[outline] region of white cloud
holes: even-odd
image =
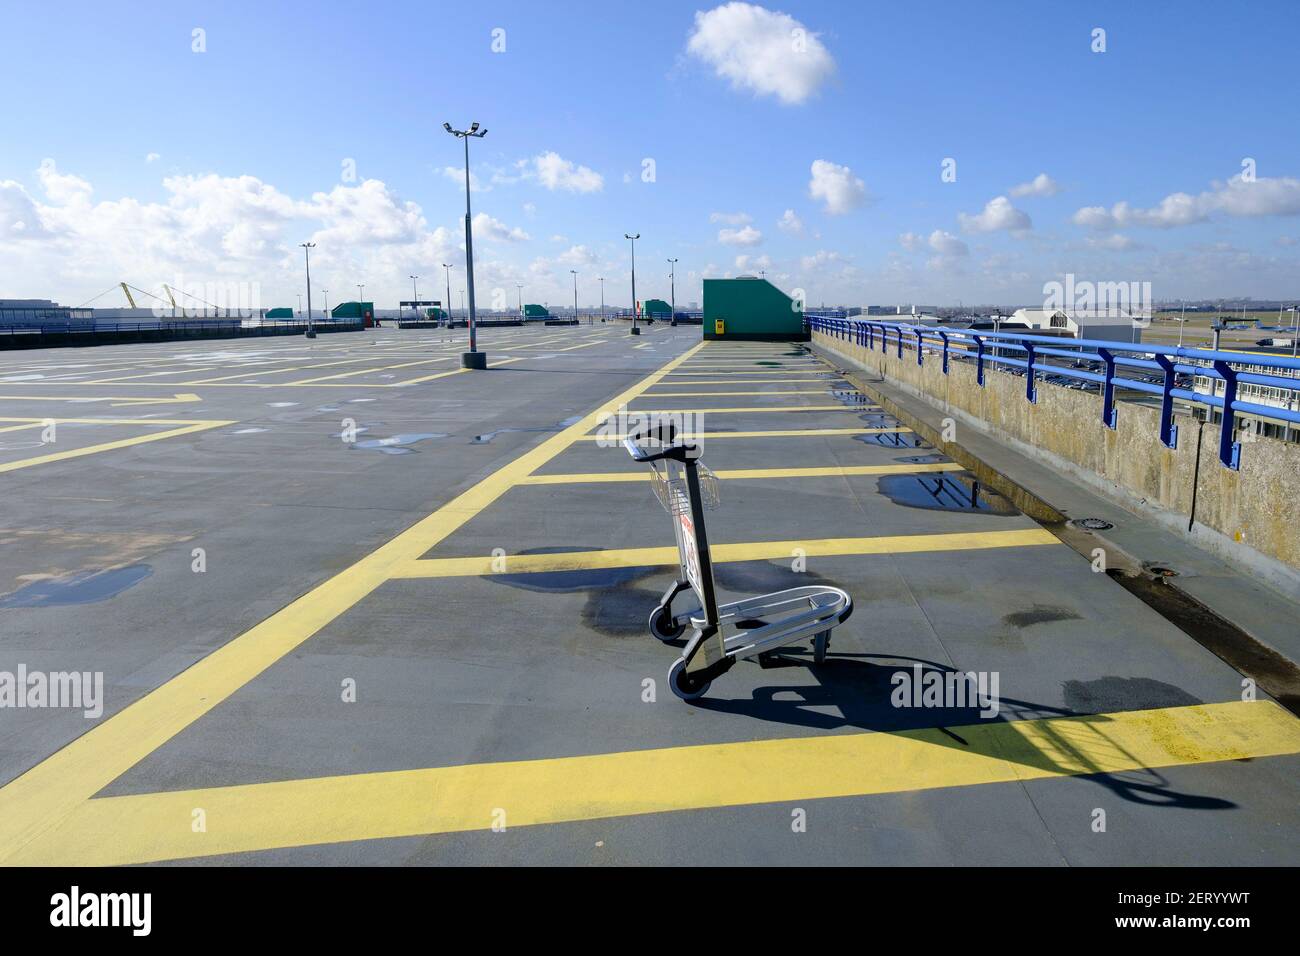
[[[48,235],[42,221],[36,204],[21,184],[11,180],[2,180],[0,184],[0,240],[9,239],[31,239],[42,238]]]
[[[988,202],[981,213],[973,215],[958,213],[958,220],[963,230],[969,233],[985,233],[1003,230],[1020,231],[1032,229],[1032,221],[1028,215],[1014,207],[1006,196],[998,196]]]
[[[586,245],[580,244],[572,246],[557,257],[557,261],[569,266],[590,265],[598,261],[598,255]]]
[[[778,228],[782,231],[794,235],[801,235],[803,231],[803,223],[793,209],[786,209],[781,218],[777,223]]]
[[[151,164],[161,159],[161,155],[156,152],[151,152],[146,155],[145,160],[146,164]]]
[[[714,223],[721,222],[730,225],[742,225],[752,222],[752,217],[746,213],[742,212],[731,213],[717,212],[710,213],[709,222]]]
[[[926,238],[916,233],[908,232],[898,235],[899,243],[908,251],[916,251],[923,247]]]
[[[824,201],[826,213],[833,215],[844,214],[863,203],[866,198],[865,182],[855,176],[849,167],[819,159],[812,162],[809,194],[813,199]]]
[[[554,151],[547,151],[529,160],[524,160],[517,164],[521,170],[523,178],[536,181],[545,188],[552,191],[559,190],[582,193],[600,192],[603,188],[605,182],[600,174],[589,168],[564,159]]]
[[[762,243],[762,232],[752,226],[748,225],[738,229],[730,228],[724,228],[719,231],[717,238],[720,243],[731,245],[748,246],[754,246]]]
[[[713,67],[717,75],[730,81],[733,89],[752,91],[759,96],[775,96],[785,104],[799,104],[809,98],[835,72],[835,61],[816,34],[787,14],[742,2],[729,2],[705,12],[696,12],[694,27],[687,44],[687,51]]]
[[[761,255],[756,257],[745,254],[735,257],[735,265],[736,269],[743,273],[748,272],[756,273],[760,271],[765,271],[770,269],[772,263],[770,257],[766,255]]]
[[[465,181],[465,171],[463,167],[446,166],[442,168],[441,172],[444,177],[463,190]],[[471,193],[478,193],[491,191],[491,186],[483,183],[477,174],[471,168],[470,175],[470,187]]]
[[[804,271],[818,270],[831,265],[840,264],[846,261],[839,252],[825,250],[818,250],[814,255],[801,257],[801,266]]]
[[[1062,187],[1044,172],[1039,174],[1033,179],[1027,182],[1019,184],[1011,188],[1010,195],[1017,198],[1030,197],[1048,197],[1053,196],[1060,192]]]
[[[1237,176],[1225,182],[1213,182],[1210,189],[1194,196],[1184,192],[1173,193],[1163,198],[1158,205],[1148,208],[1137,208],[1124,201],[1117,202],[1109,210],[1103,206],[1082,207],[1071,218],[1075,224],[1099,230],[1110,230],[1136,226],[1171,228],[1204,222],[1216,214],[1244,218],[1300,215],[1300,180],[1287,177],[1275,178],[1259,178],[1254,181],[1246,181]]]
[[[474,214],[472,225],[474,231],[490,241],[501,241],[508,242],[527,241],[532,237],[519,227],[511,227],[485,213]]]
[[[963,257],[969,255],[969,249],[966,243],[952,234],[945,231],[936,229],[931,234],[928,239],[928,244],[931,249],[945,257]]]
[[[1121,234],[1113,234],[1103,237],[1089,237],[1085,239],[1086,244],[1094,248],[1104,249],[1114,251],[1124,251],[1138,247],[1137,243],[1129,237]]]
[[[524,213],[531,218],[536,215],[537,208],[535,204],[531,202],[525,202],[522,206]]]
[[[92,189],[91,185],[85,180],[72,174],[59,174],[54,159],[44,159],[37,172],[43,191],[52,202],[60,205],[89,199]]]

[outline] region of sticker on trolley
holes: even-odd
[[[682,557],[682,564],[690,584],[703,597],[703,588],[698,551],[693,523],[689,514],[683,513],[678,516],[681,530],[680,542]]]

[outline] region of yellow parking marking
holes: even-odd
[[[645,398],[672,397],[737,396],[772,395],[826,395],[828,391],[827,387],[818,389],[772,389],[751,391],[745,390],[737,391],[731,390],[721,391],[647,392]]]
[[[222,382],[238,379],[256,377],[275,373],[296,371],[304,369],[327,367],[349,364],[371,360],[368,356],[364,358],[352,358],[328,362],[305,365],[289,365],[223,376],[210,379],[192,381],[185,384],[198,385]],[[288,360],[280,359],[274,361],[280,364]]]
[[[222,421],[198,421],[157,433],[150,433],[85,447],[57,452],[12,462],[0,463],[0,473],[10,472],[34,466],[72,459],[126,447],[153,442],[236,423],[236,421]],[[142,419],[133,421],[120,421],[115,424],[158,424],[153,420]],[[55,419],[56,424],[62,421]]]
[[[304,379],[283,383],[290,386],[299,386],[353,377],[361,375],[441,362],[450,361],[449,356],[414,361],[390,365],[372,367],[324,376]]]
[[[454,375],[462,374],[473,370],[463,368],[455,369],[393,383],[393,387],[410,385],[438,379]],[[523,358],[509,358],[487,363],[489,368],[494,368],[521,361]]]
[[[590,413],[477,483],[405,531],[104,721],[0,789],[0,864],[18,852],[40,852],[32,842],[56,833],[69,816],[110,783],[355,605],[392,577],[394,569],[414,562],[506,493],[517,481],[543,466],[597,425],[597,412]],[[696,345],[612,400],[616,406],[633,400],[703,346]],[[110,841],[120,833],[110,824]]]
[[[33,420],[24,424],[20,424],[0,427],[0,433],[12,432],[34,428],[38,428],[42,427],[46,420]]]
[[[201,367],[185,366],[180,368],[105,379],[101,378],[91,381],[83,382],[79,384],[97,385],[116,384],[124,382],[130,382],[146,378],[158,378],[168,376],[189,374],[214,370],[218,366],[205,366]]]
[[[122,397],[102,397],[24,395],[26,396],[0,395],[0,400],[27,402],[28,401],[58,401],[82,403],[107,402],[118,405],[172,404],[202,402],[202,399],[195,393],[174,393],[173,396],[150,397],[146,396]],[[86,383],[62,383],[66,384],[88,384]]]
[[[717,478],[730,480],[838,477],[946,472],[964,470],[964,466],[954,462],[912,464],[808,467],[753,469],[721,469],[713,471]],[[652,476],[648,471],[627,472],[554,474],[531,475],[520,480],[520,485],[541,485],[587,483],[632,482],[648,481]]]
[[[785,429],[721,432],[682,433],[679,437],[692,440],[740,438],[802,437],[896,433],[910,433],[912,429],[904,427],[885,428],[879,427],[860,428]],[[583,435],[579,440],[586,441],[622,441],[625,435],[612,436],[599,434]]]
[[[950,735],[939,728],[795,737],[348,775],[94,799],[80,805],[62,828],[13,855],[16,865],[111,866],[365,840],[490,830],[495,807],[506,808],[511,828],[669,812],[887,794],[1106,774],[1291,755],[1300,752],[1300,722],[1272,701],[1232,702],[1032,720],[996,720],[955,727]],[[207,832],[194,833],[190,821],[195,807],[205,811]]]
[[[711,544],[711,559],[716,563],[787,559],[799,549],[809,557],[888,555],[1060,545],[1058,539],[1042,528],[990,532],[973,532]],[[399,578],[438,578],[635,567],[676,566],[679,561],[677,547],[669,546],[524,555],[426,558],[409,561],[395,568],[392,576]]]
[[[746,407],[686,408],[679,409],[627,410],[628,414],[647,415],[680,415],[684,413],[699,414],[709,413],[720,414],[724,413],[807,412],[840,411],[856,412],[880,407],[869,403],[861,404],[811,405],[790,405]],[[614,417],[618,414],[617,410],[606,410],[605,417]]]
[[[821,379],[813,378],[746,379],[712,379],[681,381],[663,381],[660,387],[671,386],[681,386],[692,387],[706,385],[798,384],[802,385],[815,384],[822,380],[828,385],[843,380],[838,376],[829,375]]]

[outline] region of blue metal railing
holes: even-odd
[[[805,318],[808,329],[885,352],[892,347],[897,358],[903,359],[905,349],[914,349],[917,366],[923,366],[926,350],[940,354],[943,374],[948,374],[951,359],[975,363],[977,384],[984,387],[986,367],[999,367],[1026,378],[1026,400],[1036,402],[1039,377],[1050,376],[1099,385],[1102,396],[1101,422],[1106,428],[1117,427],[1116,387],[1160,397],[1160,441],[1169,448],[1177,448],[1177,427],[1173,422],[1173,401],[1177,399],[1221,412],[1219,459],[1225,467],[1239,469],[1241,445],[1235,439],[1235,416],[1242,413],[1300,425],[1300,360],[1274,354],[1237,352],[1004,332],[963,329],[945,329],[911,324],[810,315]],[[1237,398],[1241,384],[1273,388],[1288,393],[1287,407],[1260,404]],[[1211,379],[1211,393],[1199,392],[1186,387],[1196,375]],[[1064,358],[1091,366],[1084,368],[1044,363],[1045,357]],[[1137,377],[1122,374],[1122,370],[1135,370]],[[1223,381],[1223,395],[1218,394],[1218,382]],[[1270,374],[1270,369],[1290,374]]]

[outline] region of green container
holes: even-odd
[[[703,339],[801,341],[809,338],[803,327],[804,313],[794,299],[763,278],[703,279]],[[719,321],[723,331],[719,335]]]

